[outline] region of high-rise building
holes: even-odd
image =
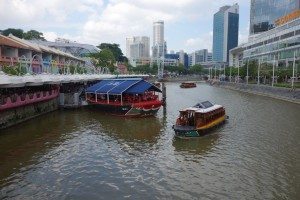
[[[167,46],[165,41],[164,40],[164,21],[157,21],[153,23],[153,39],[152,56],[154,58],[159,58],[165,55],[167,51]]]
[[[300,9],[300,0],[251,0],[250,21],[250,35],[256,34],[270,30],[274,28],[275,26],[275,22],[277,19],[294,11]]]
[[[207,53],[207,58],[206,62],[212,62],[213,58],[213,54],[210,52]]]
[[[126,38],[126,56],[129,58],[149,58],[150,56],[150,38],[145,36],[140,36],[142,37],[132,37]]]
[[[192,66],[197,64],[201,64],[206,62],[213,61],[211,60],[212,58],[212,53],[209,53],[207,49],[201,49],[203,50],[198,50],[190,54],[189,53],[190,61],[189,66]]]
[[[220,62],[228,62],[229,58],[229,50],[237,46],[238,44],[239,19],[239,8],[238,4],[234,4],[233,6],[222,6],[218,12],[214,14],[213,33],[213,61]]]

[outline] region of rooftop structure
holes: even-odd
[[[100,51],[100,49],[92,45],[87,44],[83,44],[69,41],[69,40],[59,38],[55,41],[57,42],[44,41],[38,40],[33,40],[29,42],[39,44],[45,46],[46,46],[57,49],[61,51],[66,53],[71,54],[74,56],[82,58],[82,57],[86,57],[90,54],[92,53],[96,53]]]

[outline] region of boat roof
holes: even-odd
[[[133,78],[129,79],[105,79],[94,85],[86,89],[86,93],[105,94],[115,95],[128,94],[142,94],[146,91],[152,91],[161,92],[161,90],[154,85],[146,81],[141,78]]]
[[[193,111],[197,113],[205,113],[210,112],[217,109],[224,107],[220,105],[214,105],[210,102],[209,101],[205,101],[200,103],[199,103],[192,107],[189,107],[183,110],[181,110],[182,112],[187,111]]]

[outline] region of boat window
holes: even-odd
[[[205,107],[203,108],[208,108],[213,106],[213,104],[211,102],[207,101],[200,103]]]

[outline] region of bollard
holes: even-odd
[[[164,82],[162,82],[162,96],[163,106],[166,106],[166,87]]]

